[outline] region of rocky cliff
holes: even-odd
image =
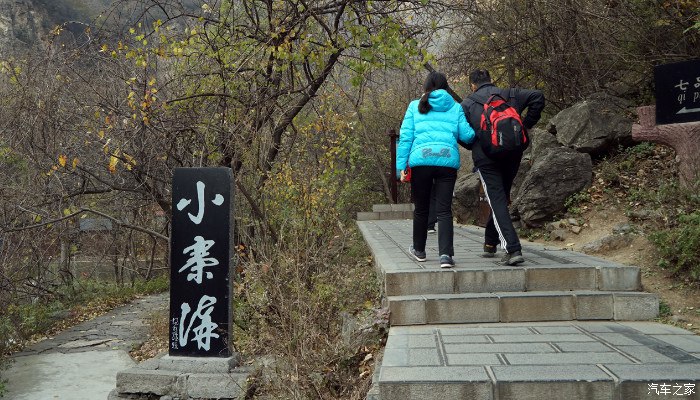
[[[50,28],[50,17],[44,8],[38,7],[33,0],[0,0],[0,58],[30,49],[35,48],[39,48],[44,40]]]

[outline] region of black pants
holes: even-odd
[[[500,243],[503,249],[510,253],[521,250],[521,245],[516,231],[513,226],[508,209],[511,188],[520,166],[522,155],[516,155],[509,158],[480,164],[476,169],[480,176],[487,200],[492,211],[485,229],[485,244],[495,246]]]
[[[428,229],[430,230],[434,230],[437,222],[436,208],[436,204],[435,185],[433,185],[433,187],[431,191],[431,195],[429,211],[428,222]]]
[[[419,251],[424,251],[427,238],[428,217],[431,200],[431,190],[435,189],[435,210],[437,216],[439,255],[454,255],[453,238],[452,200],[457,174],[457,170],[453,168],[428,166],[420,166],[412,168],[411,188],[415,206],[413,225],[413,247]]]

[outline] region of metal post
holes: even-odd
[[[390,139],[390,143],[391,163],[390,169],[391,173],[389,179],[390,184],[391,200],[395,205],[398,201],[398,197],[396,172],[396,144],[398,136],[395,129],[391,128],[386,131]]]

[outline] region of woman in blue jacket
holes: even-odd
[[[435,186],[440,266],[444,268],[454,267],[453,226],[451,205],[460,159],[457,140],[469,145],[474,139],[474,131],[467,122],[463,109],[448,92],[449,88],[445,74],[431,71],[426,80],[421,98],[410,102],[400,129],[400,137],[397,149],[396,169],[401,172],[401,181],[406,181],[406,166],[411,168],[411,188],[415,206],[413,225],[413,243],[408,250],[414,258],[421,262],[426,260],[425,247],[432,185]]]

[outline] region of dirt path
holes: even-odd
[[[618,206],[611,205],[604,209],[591,210],[581,215],[578,219],[583,222],[581,231],[578,235],[569,230],[564,240],[547,240],[540,238],[531,241],[581,252],[583,246],[606,236],[613,234],[614,229],[624,224],[629,224],[636,233],[632,234],[634,238],[629,245],[615,249],[610,249],[590,254],[626,265],[632,265],[640,267],[642,271],[642,284],[645,291],[659,294],[662,304],[661,308],[662,316],[658,321],[687,329],[700,335],[700,286],[692,284],[688,281],[679,281],[670,277],[668,273],[656,265],[658,258],[655,254],[655,248],[646,238],[635,223],[631,221]]]

